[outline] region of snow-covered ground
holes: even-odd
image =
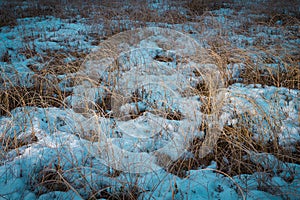
[[[90,17],[75,16],[71,19],[63,19],[52,16],[41,16],[17,19],[17,25],[0,27],[1,110],[6,107],[5,91],[19,92],[16,88],[33,88],[40,83],[38,77],[46,83],[42,89],[48,90],[47,84],[51,84],[59,91],[66,94],[58,106],[15,106],[0,117],[0,199],[201,199],[300,199],[300,162],[299,158],[300,128],[300,104],[299,75],[294,88],[287,88],[284,84],[264,85],[259,82],[244,84],[245,72],[252,63],[256,69],[272,73],[280,68],[288,70],[294,67],[299,74],[300,63],[296,60],[300,47],[299,20],[289,24],[282,18],[269,19],[269,23],[257,23],[266,17],[251,10],[256,3],[249,3],[244,5],[229,4],[183,23],[174,23],[145,21],[143,27],[135,26],[138,22],[127,19],[113,18],[108,22],[100,18],[92,24]],[[245,138],[267,145],[271,142],[273,151],[249,147],[250,141],[236,142],[245,154],[240,162],[251,162],[251,173],[241,173],[220,168],[220,162],[206,157],[217,154],[215,147],[220,138],[227,134],[226,129],[240,127],[242,123],[252,135]],[[159,15],[175,9],[182,15],[189,15],[186,8],[169,6],[163,1],[147,1],[148,9],[157,10]],[[273,154],[277,148],[290,154],[289,162]],[[197,152],[191,150],[191,143],[197,139],[203,141]],[[232,160],[230,152],[221,158],[230,168]],[[111,29],[119,28],[119,34],[107,35],[107,22]],[[231,135],[227,140],[238,141],[244,135]],[[187,166],[182,164],[196,160],[199,164]],[[60,72],[46,73],[58,65]],[[200,162],[206,159],[210,160],[208,165]],[[52,99],[58,98],[59,94],[53,93]],[[288,55],[294,62],[285,61]],[[72,71],[64,69],[76,65]],[[125,6],[119,9],[130,9]]]

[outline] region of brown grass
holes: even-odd
[[[209,0],[188,0],[186,4],[186,7],[195,15],[199,16],[206,12],[207,11],[217,10],[221,8],[225,8],[228,7],[228,4],[233,2],[232,1],[232,0],[223,1],[221,0],[217,0],[213,1]]]
[[[227,126],[223,129],[221,137],[218,140],[216,145],[211,153],[204,157],[199,154],[200,149],[202,148],[203,138],[194,138],[190,145],[188,150],[194,154],[194,158],[184,159],[179,159],[170,163],[167,168],[168,172],[181,177],[188,177],[188,171],[200,168],[205,168],[210,165],[212,161],[216,161],[217,165],[217,170],[225,173],[230,176],[234,176],[244,174],[252,174],[256,172],[263,172],[267,173],[272,172],[273,168],[265,168],[252,162],[250,158],[249,152],[265,153],[269,153],[276,156],[280,160],[284,162],[296,163],[300,164],[299,149],[299,144],[294,144],[297,148],[296,152],[292,152],[277,145],[276,145],[271,141],[260,141],[254,140],[251,133],[246,126],[241,125],[234,127]],[[290,169],[289,173],[293,174],[294,172]]]
[[[69,96],[70,94],[69,92],[65,92],[60,90],[58,86],[58,82],[54,83],[44,77],[39,76],[35,76],[36,81],[34,87],[29,88],[22,86],[16,86],[9,89],[3,90],[0,91],[0,115],[9,115],[11,110],[18,107],[29,106],[47,107],[51,106],[56,107],[63,107],[64,105],[63,101],[65,97]]]
[[[95,40],[95,45],[107,37],[134,27],[145,27],[147,22],[165,22],[171,24],[184,23],[189,21],[191,16],[201,15],[208,11],[227,7],[232,1],[225,2],[220,0],[215,1],[203,0],[190,0],[183,3],[174,1],[174,5],[180,5],[185,4],[186,8],[190,10],[190,16],[184,16],[173,8],[161,14],[156,11],[140,5],[137,0],[130,1],[130,6],[126,9],[119,8],[127,3],[120,1],[104,1],[98,2],[91,6],[91,2],[81,1],[72,1],[67,7],[60,2],[40,0],[36,3],[29,3],[28,7],[21,8],[23,1],[19,1],[5,2],[0,9],[0,26],[16,26],[18,18],[50,15],[68,19],[73,22],[73,17],[78,14],[89,19],[91,24],[100,23],[99,19],[105,19],[101,21],[106,28],[106,33],[99,35],[96,31],[92,36]],[[300,164],[300,141],[294,144],[296,151],[291,151],[279,146],[276,135],[268,141],[258,140],[253,139],[253,134],[249,125],[252,115],[247,121],[242,121],[234,126],[225,126],[212,152],[203,158],[199,154],[204,138],[195,138],[190,142],[188,150],[193,154],[193,158],[185,159],[181,158],[173,161],[165,155],[161,155],[162,159],[160,165],[165,167],[167,171],[180,177],[187,177],[189,170],[201,168],[205,168],[210,165],[212,161],[216,161],[218,170],[231,176],[261,172],[270,173],[272,169],[265,168],[252,162],[249,158],[249,152],[265,152],[274,155],[280,160],[286,162]],[[300,89],[300,70],[299,65],[300,59],[297,53],[290,52],[284,53],[285,49],[266,44],[258,39],[252,47],[246,50],[235,48],[221,33],[219,37],[208,38],[208,44],[210,48],[210,61],[216,65],[222,74],[226,87],[236,82],[228,78],[227,64],[245,63],[245,67],[241,72],[241,83],[248,84],[257,84],[295,89]],[[56,77],[59,75],[77,72],[86,56],[84,52],[74,52],[46,51],[44,55],[39,55],[34,49],[24,48],[19,51],[27,58],[40,57],[40,64],[27,66],[35,73],[33,87],[29,88],[18,86],[0,91],[0,115],[10,115],[11,110],[17,107],[27,106],[50,107],[65,107],[63,100],[72,93],[62,91],[58,86],[61,80]],[[249,28],[253,25],[263,25],[269,27],[278,26],[278,21],[282,21],[281,28],[288,29],[292,26],[299,26],[299,1],[295,0],[282,1],[266,0],[259,6],[252,4],[251,14],[266,14],[266,16],[254,18],[251,22],[244,24],[240,27],[239,33],[249,34]],[[70,189],[70,185],[63,178],[63,171],[59,165],[54,168],[46,168],[40,172],[38,182],[49,191],[66,191]],[[128,187],[124,187],[111,193],[104,189],[100,191],[96,191],[91,195],[91,199],[101,198],[116,199],[137,199],[142,190],[137,186],[135,181]],[[203,105],[200,109],[203,113],[208,115],[215,112],[213,103],[215,91],[210,91],[208,82],[199,82],[196,87],[192,89],[192,93],[201,97]],[[38,139],[33,135],[29,138],[22,140],[15,138],[9,140],[1,138],[0,142],[6,151],[24,146],[36,141]],[[111,94],[109,93],[97,102],[94,109],[102,116],[109,117],[105,111],[111,109]],[[165,111],[154,113],[171,120],[181,120],[184,116],[178,111],[167,109]],[[6,51],[0,60],[7,63],[11,63],[10,51]],[[136,103],[143,100],[142,96],[133,93],[130,103]],[[121,21],[126,17],[130,20],[135,20],[130,27],[126,27],[126,23]],[[165,57],[157,57],[156,60],[163,62],[169,62],[171,58]],[[199,130],[205,133],[207,129],[205,122],[199,125]],[[65,64],[64,59],[71,56],[76,60]],[[95,142],[99,139],[94,134],[88,140]],[[250,56],[255,53],[259,56],[255,62]],[[299,38],[298,29],[295,34],[288,37]],[[47,79],[47,74],[55,77],[51,81]],[[112,26],[110,20],[117,20],[117,24]],[[43,69],[39,69],[38,65],[47,63]],[[293,176],[285,178],[289,182],[293,181]],[[135,118],[143,113],[138,113],[129,117]],[[202,75],[195,69],[194,76]],[[237,9],[242,10],[241,5],[236,5]],[[270,68],[270,64],[279,66]],[[165,160],[171,161],[166,165]],[[272,52],[268,49],[277,50]],[[122,172],[118,172],[117,176]]]

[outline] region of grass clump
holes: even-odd
[[[11,110],[18,107],[29,106],[36,106],[45,108],[46,107],[63,107],[64,105],[63,100],[72,93],[66,92],[61,90],[58,85],[54,83],[47,79],[40,76],[35,76],[36,80],[35,85],[32,87],[18,86],[14,86],[8,89],[1,89],[0,94],[0,115],[9,115]]]

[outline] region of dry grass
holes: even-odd
[[[276,55],[268,51],[266,46],[262,49],[258,49],[257,52],[247,51],[240,49],[235,49],[231,51],[225,50],[227,51],[217,50],[213,51],[212,56],[215,59],[218,66],[223,72],[224,76],[222,77],[226,78],[226,84],[227,86],[237,82],[239,82],[247,85],[252,84],[260,84],[266,86],[285,87],[291,89],[300,89],[300,75],[299,60],[298,56],[290,55],[286,55],[282,58],[282,54]],[[237,63],[242,63],[245,65],[240,70],[239,81],[232,79],[230,72],[227,71],[227,65],[233,65]],[[254,54],[254,52],[256,56],[255,60],[250,56]],[[227,47],[226,46],[222,46],[223,50]],[[278,53],[283,51],[278,50]],[[227,77],[224,75],[229,74]]]
[[[49,80],[45,77],[37,75],[32,78],[34,78],[34,86],[29,88],[22,86],[16,86],[6,89],[0,91],[0,115],[9,115],[11,110],[18,107],[28,106],[49,107],[49,106],[56,107],[64,107],[63,100],[71,94],[69,92],[61,91],[58,85],[58,80]]]
[[[292,152],[292,151],[285,149],[277,144],[273,143],[277,141],[258,141],[254,139],[252,133],[248,130],[250,129],[244,125],[238,125],[234,127],[228,126],[224,127],[223,131],[211,153],[204,157],[199,153],[202,147],[203,138],[196,138],[191,142],[188,150],[194,154],[194,158],[184,159],[179,159],[170,163],[167,168],[168,172],[183,178],[189,176],[189,171],[201,168],[205,168],[210,165],[213,160],[217,163],[217,171],[224,173],[231,177],[244,174],[252,174],[260,172],[265,173],[266,176],[270,175],[271,176],[278,175],[288,182],[292,182],[294,180],[295,172],[293,169],[287,169],[282,166],[278,166],[278,174],[274,174],[272,166],[269,168],[253,162],[250,158],[250,152],[263,153],[268,153],[273,155],[283,162],[300,164],[300,161],[298,144],[294,144],[298,150]],[[283,174],[288,174],[287,173],[291,175],[287,177]],[[270,163],[275,162],[270,160]]]
[[[188,0],[186,4],[186,7],[195,15],[199,16],[203,14],[207,11],[218,10],[221,8],[226,8],[230,6],[228,5],[233,3],[233,1],[231,0],[224,1],[220,0],[213,1],[207,0]]]
[[[262,17],[263,16],[266,16],[266,18],[261,18],[264,19],[267,23],[271,24],[277,21],[274,20],[279,20],[277,19],[283,20],[283,25],[286,25],[293,24],[293,22],[299,23],[300,18],[299,11],[299,1],[295,0],[288,0],[284,2],[280,1],[272,0],[268,0],[263,2],[259,2],[260,6],[257,6],[255,3],[251,5],[252,9],[249,9],[251,12],[256,14],[260,13]],[[263,23],[263,20],[259,22]]]
[[[230,176],[259,172],[270,173],[272,169],[268,169],[254,163],[249,157],[249,152],[265,152],[274,155],[280,160],[286,162],[300,164],[300,142],[294,144],[296,151],[286,150],[278,144],[276,134],[268,141],[254,140],[249,123],[256,116],[251,116],[246,121],[240,120],[239,124],[224,127],[212,152],[203,158],[200,153],[199,154],[204,138],[194,138],[191,142],[188,149],[195,157],[188,159],[179,159],[168,164],[160,163],[169,172],[183,178],[188,176],[188,171],[193,169],[204,168],[210,165],[212,161],[216,161],[218,170]],[[83,17],[88,17],[91,23],[99,23],[99,19],[102,18],[107,31],[102,35],[94,34],[95,44],[107,37],[134,27],[145,27],[147,22],[162,22],[174,24],[187,22],[192,19],[172,9],[161,14],[156,11],[140,5],[137,1],[132,1],[127,9],[121,10],[118,9],[126,3],[118,1],[114,2],[102,1],[91,6],[91,2],[74,1],[66,8],[60,3],[53,1],[41,1],[24,8],[20,7],[23,1],[5,2],[0,9],[0,27],[17,25],[17,18],[51,15],[62,18],[70,19],[79,13]],[[285,49],[278,48],[271,52],[272,45],[267,45],[262,41],[256,41],[253,47],[260,52],[232,47],[229,41],[224,40],[222,35],[218,38],[209,38],[208,44],[210,48],[210,62],[214,63],[220,71],[226,87],[236,82],[247,84],[260,84],[266,86],[285,87],[291,89],[300,89],[300,70],[299,65],[300,59],[298,54],[290,53],[283,53]],[[33,49],[25,49],[19,50],[28,59],[36,56],[40,57],[40,63],[28,67],[37,74],[34,77],[34,86],[29,88],[18,86],[0,91],[0,116],[9,114],[14,108],[26,106],[51,107],[65,107],[64,99],[72,93],[63,91],[58,86],[61,80],[56,77],[59,75],[77,72],[87,54],[73,51],[68,52],[48,51],[44,55],[40,55]],[[282,29],[292,26],[299,26],[299,13],[297,9],[298,1],[292,0],[285,2],[276,1],[270,10],[268,4],[275,1],[268,0],[259,7],[255,6],[252,10],[254,14],[263,13],[267,16],[257,18],[255,22],[243,25],[239,31],[243,33],[248,32],[248,28],[254,25],[266,25],[270,27],[278,26],[277,22],[282,21]],[[72,185],[63,176],[64,172],[59,165],[54,168],[44,168],[35,181],[49,191],[66,191],[71,189]],[[90,195],[89,199],[103,198],[112,199],[137,199],[142,190],[136,183],[131,181],[129,188],[124,182],[124,187],[110,190],[105,188]],[[206,116],[215,113],[219,107],[213,97],[219,91],[212,91],[211,84],[204,81],[197,84],[192,93],[200,97],[202,104],[201,110]],[[201,15],[207,11],[227,7],[232,1],[225,2],[221,1],[195,0],[185,2],[191,16]],[[33,134],[29,139],[20,140],[16,138],[7,140],[2,138],[0,142],[6,152],[37,141]],[[111,109],[111,99],[112,93],[108,92],[106,96],[100,98],[94,108],[98,114],[105,117],[113,117],[105,112]],[[245,67],[240,72],[240,81],[232,80],[227,68],[229,64],[245,63]],[[171,120],[180,120],[184,117],[180,111],[167,109],[153,113]],[[132,94],[130,103],[137,103],[144,100],[144,96],[137,92]],[[7,63],[12,61],[7,50],[0,60]],[[129,27],[121,20],[125,18],[136,21]],[[170,62],[172,58],[164,57],[156,57],[156,61]],[[208,131],[205,122],[199,125],[199,130],[204,132]],[[77,59],[69,63],[63,61],[70,56]],[[141,115],[142,111],[129,116],[133,119]],[[85,139],[95,142],[99,139],[93,136]],[[256,52],[258,57],[255,61],[250,56]],[[201,72],[194,70],[194,76],[201,76]],[[118,24],[111,26],[112,20],[116,20]],[[287,178],[287,181],[293,181],[293,176]],[[41,70],[38,66],[47,63]],[[48,76],[54,76],[53,80],[49,81]],[[174,1],[174,5],[183,3]],[[236,118],[244,119],[243,115]],[[294,37],[299,38],[299,34]],[[156,105],[151,105],[154,109]],[[123,172],[118,172],[116,176]]]
[[[87,54],[83,52],[68,52],[52,51],[48,50],[42,55],[38,53],[33,49],[26,48],[19,51],[19,52],[29,58],[38,57],[37,62],[33,64],[28,65],[28,68],[35,72],[30,81],[33,85],[29,87],[19,85],[13,86],[14,84],[7,77],[3,76],[1,80],[2,82],[2,88],[0,91],[0,115],[6,115],[10,113],[10,111],[17,107],[29,106],[48,107],[65,107],[63,100],[73,93],[66,91],[58,85],[65,79],[58,78],[58,75],[63,75],[75,73],[81,68],[81,65]],[[79,81],[66,77],[68,84],[66,87],[74,86]],[[76,59],[69,62],[64,61],[71,56]],[[16,83],[21,83],[22,76],[18,77],[18,72]]]

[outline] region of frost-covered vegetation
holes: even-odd
[[[120,1],[22,1],[0,1],[0,199],[205,199],[300,199],[300,59],[299,55],[300,39],[300,6],[297,0],[280,1],[270,0],[240,1],[236,0],[222,1],[193,0],[183,1],[138,0]]]

